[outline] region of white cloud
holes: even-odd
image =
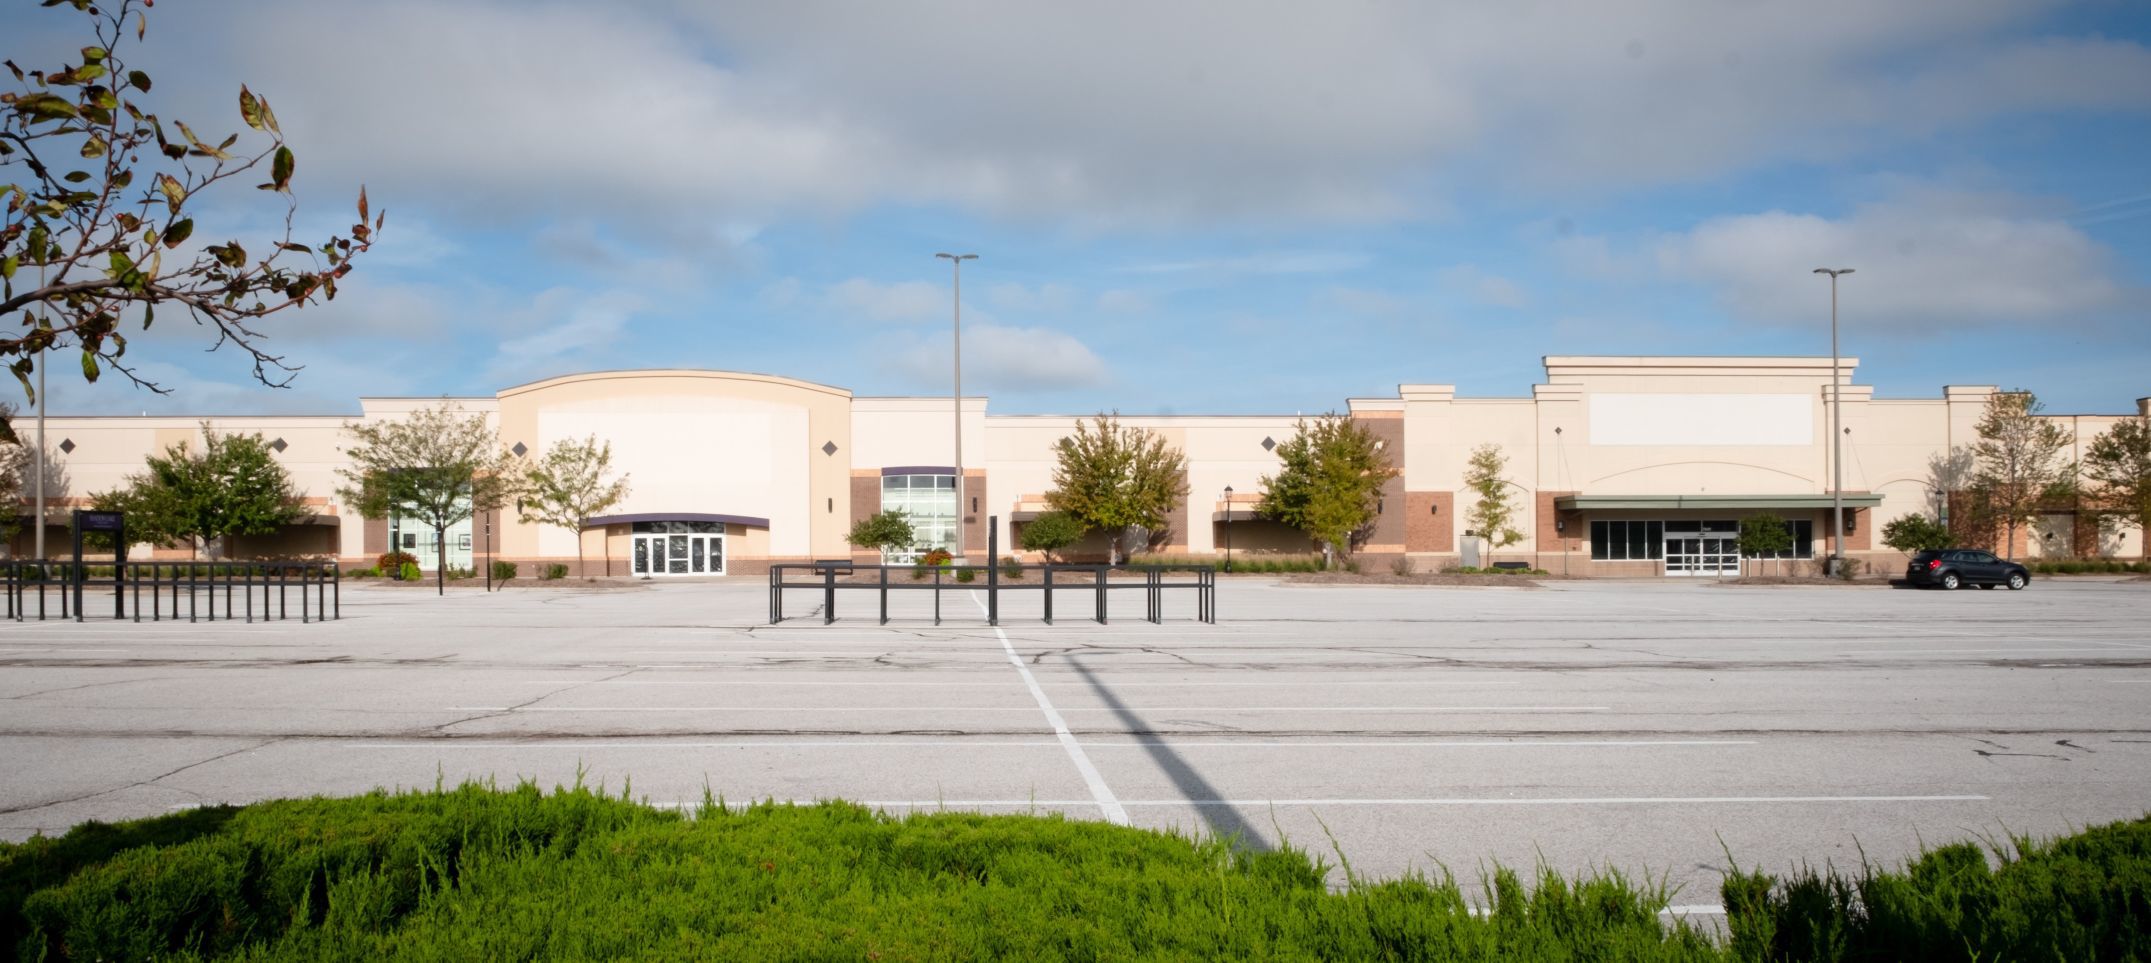
[[[1897,197],[1863,205],[1842,218],[1778,211],[1711,219],[1682,234],[1665,237],[1640,249],[1664,276],[1700,282],[1714,289],[1727,308],[1740,316],[1770,320],[1811,320],[1827,309],[1827,283],[1810,272],[1817,267],[1853,267],[1857,273],[1840,281],[1843,312],[1869,323],[1942,327],[2082,321],[2143,296],[2119,279],[2113,253],[2050,210],[2011,197],[1936,190],[1916,190]]]
[[[2050,3],[2013,0],[1695,4],[1682,0],[1587,4],[1534,0],[1505,4],[956,4],[705,4],[658,0],[597,5],[497,0],[388,0],[355,15],[341,4],[253,1],[228,7],[155,11],[175,81],[212,90],[190,100],[228,113],[230,89],[243,77],[270,91],[300,153],[302,182],[340,189],[370,179],[377,206],[420,195],[497,223],[559,215],[690,225],[753,223],[776,213],[844,213],[881,203],[952,203],[987,213],[1088,223],[1355,222],[1415,217],[1439,208],[1442,184],[1490,180],[1597,187],[1661,183],[1787,159],[1839,157],[2021,112],[2151,109],[2151,52],[2133,41],[2040,33]],[[363,81],[319,67],[366,50]]]
[[[1274,251],[1241,256],[1131,263],[1121,269],[1129,273],[1146,274],[1284,275],[1342,273],[1359,269],[1369,264],[1370,258],[1365,253],[1324,251]]]
[[[648,306],[638,295],[618,292],[590,292],[556,287],[538,294],[517,320],[519,328],[532,329],[528,333],[501,341],[485,372],[490,384],[511,385],[601,366],[614,348],[620,345],[632,315]]]
[[[1019,394],[1026,392],[1102,385],[1109,379],[1105,363],[1081,341],[1063,332],[1048,328],[982,324],[965,328],[963,343],[965,388]],[[952,360],[946,339],[908,335],[895,341],[891,350],[883,352],[886,367],[913,383],[922,386],[944,386],[949,384]]]

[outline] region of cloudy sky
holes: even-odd
[[[55,411],[352,412],[356,395],[474,393],[581,369],[690,366],[780,373],[873,394],[946,392],[951,291],[943,250],[979,253],[964,275],[966,385],[1002,412],[1279,412],[1324,410],[1410,382],[1456,383],[1465,395],[1525,395],[1545,354],[1828,354],[1828,285],[1812,267],[1853,266],[1841,292],[1845,346],[1881,396],[1934,396],[1946,382],[2032,387],[2061,412],[2130,410],[2151,385],[2151,10],[2125,0],[1797,0],[1578,2],[886,3],[172,0],[155,8],[137,63],[156,76],[155,108],[201,129],[236,130],[239,83],[269,96],[297,153],[302,234],[342,229],[361,182],[389,227],[333,306],[277,316],[275,347],[307,368],[285,392],[250,385],[244,360],[173,326],[137,348],[174,394],[161,399],[114,384],[54,384]],[[14,2],[0,18],[7,54],[28,65],[80,46],[78,15]],[[258,235],[276,212],[242,190],[199,220],[198,234]]]

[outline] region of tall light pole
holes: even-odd
[[[955,555],[960,560],[964,554],[964,521],[966,509],[961,439],[962,432],[961,381],[961,330],[960,283],[961,265],[963,261],[977,258],[976,254],[937,253],[935,257],[951,260],[953,276],[953,401],[956,515]]]
[[[1832,446],[1833,484],[1833,541],[1828,573],[1835,575],[1844,564],[1843,549],[1844,519],[1843,501],[1841,399],[1837,283],[1839,276],[1855,273],[1853,268],[1816,268],[1812,273],[1830,276],[1831,288],[1831,323],[1832,379],[1830,427]]]

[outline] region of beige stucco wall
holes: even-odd
[[[592,435],[612,445],[615,469],[629,475],[630,496],[607,514],[672,513],[717,513],[769,518],[767,554],[802,556],[844,553],[843,535],[849,507],[848,462],[842,454],[852,446],[851,395],[842,389],[772,376],[726,372],[661,370],[590,373],[557,378],[503,390],[498,397],[502,445],[526,444],[533,460],[555,443]],[[503,554],[539,557],[573,556],[575,537],[563,529],[511,523],[502,537]],[[820,450],[833,442],[834,455]]]

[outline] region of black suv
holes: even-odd
[[[2005,585],[2012,590],[2021,590],[2029,583],[2030,573],[2024,566],[1999,558],[1987,551],[1967,549],[1922,550],[1911,557],[1906,573],[1907,582],[1915,586],[1933,585],[1952,590],[1964,585],[1977,585],[1984,589],[1991,589],[1998,585]]]

